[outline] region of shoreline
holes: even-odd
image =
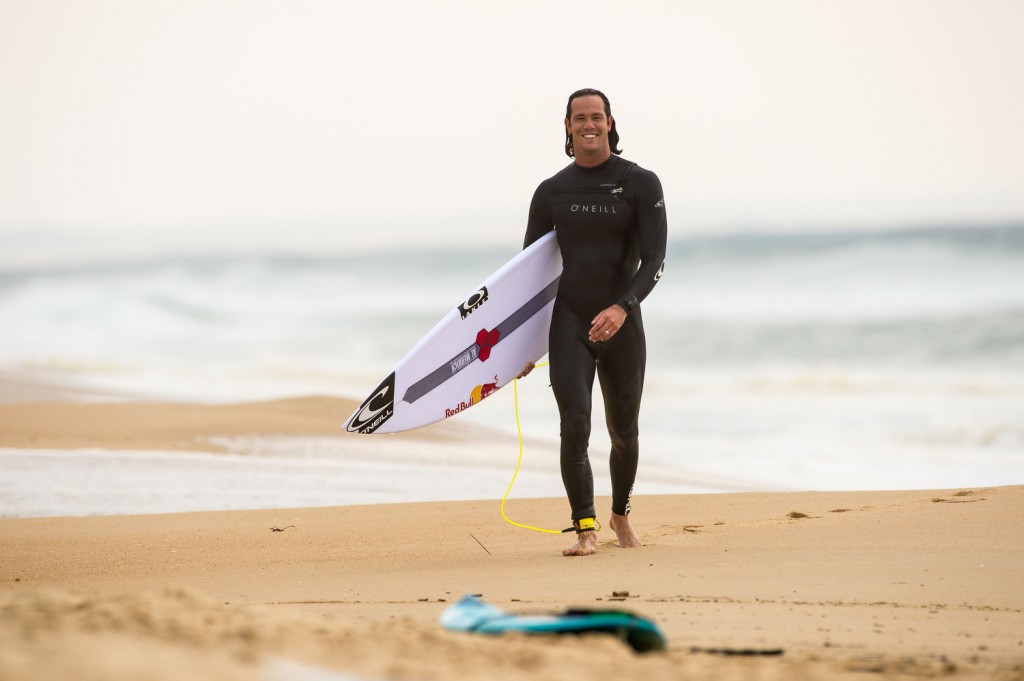
[[[322,395],[245,403],[209,404],[137,401],[0,403],[0,466],[7,472],[0,482],[0,517],[17,517],[147,513],[481,499],[501,497],[516,470],[517,438],[475,421],[448,420],[410,432],[376,437],[344,433],[340,426],[358,404],[353,400]],[[558,464],[557,443],[537,437],[524,438],[524,459],[511,498],[560,496],[563,492]],[[749,491],[759,489],[740,480],[651,464],[639,471],[637,494],[656,494],[719,491]],[[607,461],[594,457],[596,493],[608,493]]]

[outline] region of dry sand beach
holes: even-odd
[[[594,557],[568,559],[558,552],[567,539],[518,529],[501,520],[496,500],[94,517],[11,518],[0,520],[0,673],[2,679],[380,679],[624,679],[915,679],[919,678],[1024,679],[1024,486],[990,488],[878,492],[660,495],[637,498],[633,517],[646,546],[629,552],[615,547],[606,529]],[[244,434],[333,435],[349,403],[329,397],[238,405],[18,403],[0,405],[0,448],[73,448],[210,450],[207,437]],[[568,607],[625,608],[655,620],[668,638],[668,651],[640,656],[610,637],[562,638],[488,637],[444,632],[436,621],[445,608],[468,592],[510,612],[562,611]],[[518,521],[550,527],[566,515],[563,499],[511,500],[507,511]]]

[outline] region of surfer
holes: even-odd
[[[665,255],[667,224],[662,187],[656,174],[620,157],[619,136],[608,98],[598,90],[582,89],[570,95],[565,114],[565,153],[574,161],[538,186],[531,203],[524,248],[554,228],[563,260],[563,270],[553,308],[549,344],[551,386],[560,412],[560,466],[577,536],[576,544],[562,552],[566,555],[589,555],[596,551],[593,476],[588,454],[594,376],[600,380],[611,446],[610,467],[613,500],[610,523],[622,548],[640,547],[642,542],[630,523],[631,497],[638,464],[638,420],[646,361],[646,348],[640,305],[661,277]],[[523,377],[534,368],[531,363],[524,368]]]

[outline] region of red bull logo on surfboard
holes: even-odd
[[[474,404],[479,402],[493,393],[498,390],[498,377],[494,376],[494,382],[476,386],[471,393],[471,398]]]
[[[498,390],[498,377],[494,376],[494,382],[478,385],[472,390],[468,400],[461,402],[453,408],[445,408],[445,418],[448,418],[478,403]]]

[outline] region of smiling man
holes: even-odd
[[[639,305],[660,279],[664,262],[667,226],[662,187],[656,175],[620,157],[619,138],[608,98],[598,90],[584,89],[570,95],[564,123],[566,132],[565,153],[575,161],[539,185],[531,203],[524,248],[554,228],[564,264],[554,305],[549,341],[550,378],[560,415],[561,471],[578,540],[563,555],[587,555],[596,552],[596,516],[592,470],[588,456],[593,382],[596,373],[601,385],[611,445],[610,468],[613,494],[610,524],[622,548],[640,547],[642,542],[628,519],[639,454],[638,420],[646,361],[645,337]]]

